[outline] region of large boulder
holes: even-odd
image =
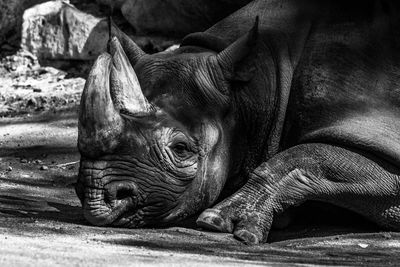
[[[18,37],[20,33],[22,20],[22,16],[25,9],[35,5],[42,2],[44,2],[47,0],[0,0],[0,44],[8,38],[14,37]]]
[[[134,28],[139,35],[151,34],[166,35],[178,37],[182,37],[190,32],[202,31],[206,29],[233,12],[252,1],[250,0],[119,0],[115,1],[107,0],[97,0],[100,4],[111,5],[116,9],[120,9],[124,17]]]
[[[22,48],[36,55],[39,59],[76,60],[89,60],[94,58],[105,49],[108,38],[107,31],[107,22],[77,9],[73,6],[63,1],[49,1],[26,10],[23,16],[23,20],[21,44]]]

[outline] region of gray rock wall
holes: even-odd
[[[39,3],[45,2],[47,0],[0,0],[0,44],[7,38],[13,37],[11,35],[19,35],[21,30],[22,18],[23,13],[25,9],[35,5]]]
[[[187,34],[192,32],[205,30],[221,19],[243,6],[252,0],[114,0],[29,0],[0,0],[0,45],[11,37],[21,36],[21,47],[35,55],[40,59],[61,60],[90,60],[95,58],[105,49],[108,38],[107,22],[98,17],[103,17],[109,13],[105,5],[111,6],[115,9],[114,18],[141,47],[150,52],[162,50],[175,43]],[[80,10],[70,3],[76,4]],[[19,46],[19,38],[18,44],[13,47]]]
[[[151,34],[160,34],[178,37],[182,37],[190,32],[203,31],[228,15],[252,1],[253,0],[120,0],[116,1],[108,0],[96,0],[100,4],[111,5],[116,9],[120,9],[124,17],[134,28],[139,35]]]
[[[23,21],[21,43],[22,48],[36,55],[40,58],[53,59],[62,59],[87,60],[94,59],[101,52],[105,50],[106,44],[108,39],[107,24],[105,21],[83,12],[71,5],[61,1],[49,1],[26,10],[23,16]]]

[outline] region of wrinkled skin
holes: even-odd
[[[80,180],[86,188],[79,188],[85,211],[86,218],[92,223],[102,225],[109,224],[136,227],[173,221],[187,216],[212,204],[218,196],[227,177],[229,154],[227,150],[229,146],[231,121],[213,115],[221,110],[201,110],[201,106],[195,103],[197,95],[192,95],[192,100],[184,91],[172,97],[170,93],[163,92],[155,97],[147,96],[152,104],[149,113],[140,114],[140,103],[125,103],[126,99],[131,99],[136,96],[131,94],[132,83],[121,81],[120,76],[135,75],[117,39],[115,37],[110,43],[112,57],[107,53],[100,56],[94,66],[87,83],[82,103],[85,109],[99,108],[89,112],[82,110],[80,117],[79,146],[82,156],[80,171]],[[159,55],[159,59],[143,57],[138,63],[137,73],[142,77],[146,77],[149,84],[141,83],[143,90],[156,86],[153,76],[158,74],[146,68],[147,60],[166,60],[165,56]],[[187,58],[183,55],[175,57],[164,65],[167,69],[170,64],[182,64]],[[131,109],[123,116],[117,113],[118,104]],[[169,110],[168,107],[179,107],[181,110]],[[104,99],[110,104],[105,111]],[[166,75],[164,79],[170,80],[174,77]],[[120,217],[125,211],[129,211],[127,216]],[[97,90],[103,90],[99,99]],[[113,94],[120,96],[113,101]],[[127,69],[132,73],[124,73],[123,69]],[[194,114],[198,115],[197,119],[191,119]],[[175,88],[183,88],[178,83]],[[109,94],[110,86],[114,87]],[[189,107],[195,107],[190,110],[185,110]],[[198,64],[203,64],[200,59]]]
[[[136,227],[174,223],[203,210],[196,223],[203,228],[230,233],[243,242],[252,244],[266,242],[273,220],[288,208],[312,200],[327,202],[355,211],[385,228],[400,231],[400,200],[399,196],[400,172],[400,131],[399,108],[400,38],[399,7],[396,1],[355,1],[350,4],[339,1],[286,0],[282,1],[266,0],[253,2],[203,33],[188,35],[179,50],[147,56],[116,29],[109,52],[100,57],[92,70],[82,97],[79,131],[79,146],[82,156],[77,192],[82,202],[86,218],[94,224]],[[260,10],[264,11],[255,24],[253,16]],[[231,195],[217,204],[216,200],[225,195]]]

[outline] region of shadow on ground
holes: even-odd
[[[82,211],[80,207],[67,205],[61,203],[41,201],[39,200],[0,195],[0,213],[10,215],[15,217],[48,220],[52,220],[61,222],[78,224],[83,225],[87,225],[87,223],[82,215]]]
[[[376,266],[384,264],[396,266],[400,260],[400,234],[381,231],[364,219],[343,210],[319,205],[319,203],[309,203],[295,210],[298,219],[286,230],[273,230],[270,234],[268,244],[257,246],[247,246],[234,239],[231,234],[204,232],[192,225],[194,229],[178,227],[162,229],[129,229],[96,227],[88,225],[82,214],[79,200],[75,194],[73,185],[76,181],[79,164],[79,154],[76,147],[76,112],[55,116],[45,115],[41,117],[8,119],[0,123],[0,134],[2,145],[0,153],[0,259],[4,259],[6,263],[36,263],[53,255],[55,262],[80,264],[84,262],[94,265],[115,264],[119,259],[119,265],[138,262],[180,262],[183,266],[193,265],[204,266],[209,262],[220,265],[267,264],[276,264],[284,266],[290,264],[323,264]],[[44,254],[38,258],[37,253]]]

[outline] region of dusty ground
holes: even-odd
[[[74,192],[73,185],[76,181],[79,156],[76,148],[77,130],[77,105],[84,80],[56,69],[39,67],[29,55],[19,55],[14,58],[3,59],[0,84],[0,130],[0,266],[55,266],[59,265],[78,266],[145,266],[158,264],[165,266],[190,266],[295,265],[358,265],[363,264],[368,266],[397,265],[400,260],[400,233],[382,232],[355,216],[348,216],[346,223],[337,218],[345,215],[337,211],[333,213],[320,210],[302,216],[301,209],[299,218],[289,229],[271,232],[269,244],[259,246],[246,246],[233,239],[231,235],[205,232],[195,229],[179,228],[157,229],[120,229],[95,227],[88,225],[82,216],[79,202]]]

